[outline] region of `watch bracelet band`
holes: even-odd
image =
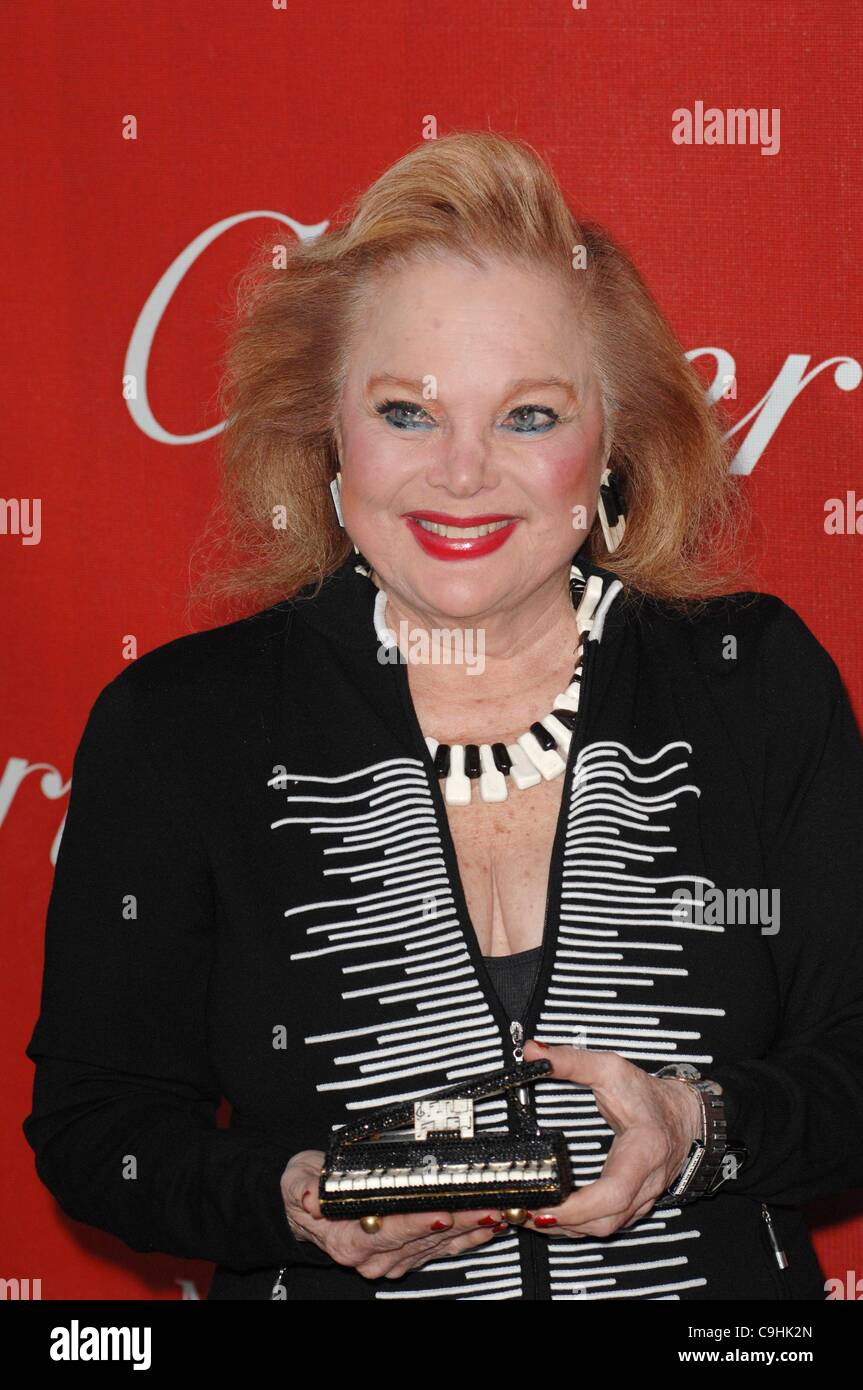
[[[653,1205],[659,1207],[687,1204],[701,1197],[711,1195],[725,1179],[723,1171],[726,1154],[732,1150],[738,1157],[745,1156],[745,1150],[728,1142],[724,1098],[715,1092],[710,1082],[702,1080],[696,1068],[688,1064],[671,1064],[652,1074],[657,1077],[675,1079],[689,1086],[698,1096],[702,1111],[702,1138],[694,1140],[681,1171],[666,1191]]]

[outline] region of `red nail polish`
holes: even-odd
[[[433,1231],[442,1231],[448,1229],[447,1225],[444,1221],[436,1220],[432,1224],[430,1228]]]
[[[542,1048],[547,1050],[549,1046],[548,1044],[536,1039],[531,1040],[536,1043],[536,1045]]]
[[[502,1232],[508,1228],[508,1223],[504,1221],[503,1223],[495,1224],[492,1229],[496,1232]]]
[[[533,1218],[535,1225],[542,1227],[557,1225],[557,1218],[551,1215],[540,1215]]]
[[[494,1226],[496,1223],[496,1218],[489,1215],[480,1219],[477,1225],[484,1226]]]

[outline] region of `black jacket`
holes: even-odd
[[[348,560],[322,586],[246,619],[169,642],[128,666],[96,698],[74,761],[71,796],[48,914],[42,1008],[26,1053],[36,1064],[32,1112],[23,1123],[40,1177],[69,1216],[113,1232],[134,1249],[201,1258],[219,1265],[208,1297],[267,1299],[281,1265],[288,1299],[824,1299],[823,1278],[798,1203],[863,1184],[863,746],[834,663],[798,616],[772,594],[713,599],[698,619],[680,618],[661,602],[628,603],[610,571],[583,565],[603,578],[606,608],[587,643],[578,729],[572,743],[550,871],[543,964],[524,1020],[525,1036],[616,1051],[652,1072],[668,1060],[690,1060],[725,1087],[731,1133],[749,1146],[750,1162],[712,1198],[652,1214],[611,1238],[573,1240],[514,1229],[468,1254],[435,1261],[401,1279],[369,1281],[290,1233],[278,1181],[291,1154],[325,1146],[333,1129],[365,1110],[510,1063],[510,1031],[471,928],[441,794],[411,702],[405,665],[381,663],[371,616],[376,589]],[[597,1177],[613,1137],[586,1089],[544,1080],[534,1088],[539,1123],[566,1131],[578,1183]],[[780,890],[779,928],[682,919],[674,888]],[[479,1129],[507,1125],[505,1104],[493,1099],[478,1106]],[[765,1209],[790,1262],[782,1271],[770,1245]],[[214,1124],[221,1097],[233,1107],[229,1131]]]

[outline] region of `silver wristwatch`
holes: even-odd
[[[680,1174],[654,1205],[660,1207],[689,1203],[701,1197],[712,1195],[727,1179],[736,1175],[748,1155],[746,1147],[727,1138],[725,1100],[714,1091],[711,1082],[703,1080],[697,1068],[687,1063],[672,1063],[651,1074],[658,1078],[674,1078],[688,1084],[698,1095],[702,1108],[702,1138],[694,1140]]]

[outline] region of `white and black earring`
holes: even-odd
[[[341,502],[341,472],[337,471],[335,478],[330,482],[330,489],[338,521],[341,528],[346,530]],[[355,566],[356,571],[370,578],[371,568],[354,542],[353,548],[356,555],[362,563]]]
[[[625,508],[620,483],[614,472],[607,468],[602,472],[598,502],[598,513],[606,545],[609,552],[615,551],[622,541],[625,530]]]
[[[338,521],[341,528],[345,530],[345,525],[341,502],[341,472],[338,471],[335,478],[330,483],[330,488]]]

